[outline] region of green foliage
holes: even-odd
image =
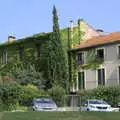
[[[63,47],[61,41],[59,28],[57,12],[55,7],[54,5],[53,12],[53,32],[51,36],[49,41],[47,42],[46,51],[44,52],[45,54],[43,58],[45,59],[44,65],[45,64],[47,64],[44,73],[45,71],[44,75],[47,76],[47,80],[49,80],[45,82],[50,85],[47,87],[51,88],[55,83],[55,85],[59,85],[63,87],[67,88],[67,62],[64,54]]]
[[[29,65],[25,66],[21,64],[20,66],[15,68],[13,72],[12,70],[11,74],[14,76],[15,82],[16,80],[19,84],[23,85],[32,84],[38,86],[40,88],[44,88],[44,78],[42,77],[42,73],[36,71],[35,67],[31,65]]]
[[[22,106],[18,103],[13,106],[16,106],[12,109],[13,113],[15,111],[28,111],[28,107],[26,106]]]
[[[33,48],[27,48],[24,52],[24,63],[29,61],[32,62],[35,60],[35,49]]]
[[[3,84],[0,85],[0,94],[1,98],[0,96],[2,102],[2,106],[0,107],[4,107],[1,109],[10,110],[15,109],[16,105],[19,101],[20,99],[20,94],[22,93],[21,88],[22,87],[18,84],[14,82],[13,83]]]
[[[0,110],[3,110],[1,111],[5,110],[9,111],[19,109],[19,110],[24,109],[26,109],[26,107],[22,107],[23,105],[28,106],[30,106],[32,102],[33,98],[41,97],[45,96],[43,97],[49,96],[42,90],[41,90],[37,87],[33,85],[30,85],[30,84],[22,86],[15,82],[11,82],[13,83],[9,83],[1,84],[0,87]]]
[[[94,98],[98,99],[102,99],[107,101],[107,102],[113,106],[117,106],[120,101],[120,86],[110,86],[106,87],[104,86],[100,86],[92,90],[86,90],[80,91],[80,95],[85,96],[86,96],[86,99],[90,99],[90,98],[94,99]]]
[[[95,49],[92,49],[88,51],[87,54],[86,61],[87,59],[86,63],[88,64],[89,68],[95,69],[99,67],[99,65],[103,63],[103,60],[99,58],[98,59],[96,53]]]
[[[71,79],[71,84],[72,86],[74,82],[76,85],[76,82],[75,82],[77,78],[77,75],[76,74],[78,69],[77,66],[78,68],[76,61],[76,54],[74,53],[72,53],[71,58],[71,74],[70,72],[72,80]]]
[[[118,105],[118,102],[120,102],[120,86],[111,86],[107,87],[102,86],[98,87],[98,88],[93,90],[93,96],[95,96],[95,97],[100,99],[101,98],[109,102],[111,105],[116,106]]]
[[[20,95],[21,99],[20,104],[29,106],[32,102],[32,101],[34,98],[38,98],[43,96],[47,96],[43,90],[41,90],[37,87],[33,85],[30,84],[22,86],[22,92],[24,92]]]
[[[103,62],[103,60],[99,58],[98,59],[96,53],[95,49],[91,49],[87,51],[86,59],[86,63],[82,65],[80,65],[79,64],[78,69],[94,69],[92,70],[99,68],[99,67]]]
[[[65,102],[65,98],[66,100],[65,96],[66,94],[65,93],[65,89],[64,89],[60,86],[56,85],[58,86],[53,86],[50,90],[49,88],[49,92],[48,90],[50,96],[51,96],[54,101],[55,99],[56,104],[59,106],[63,106]]]

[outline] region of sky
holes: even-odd
[[[55,5],[58,13],[60,28],[63,28],[68,27],[70,19],[71,20],[73,20],[74,24],[76,24],[78,19],[80,18],[84,19],[87,23],[91,25],[96,29],[102,29],[106,32],[111,32],[120,31],[120,0],[0,0],[0,43],[3,42],[7,41],[9,35],[13,35],[18,39],[33,35],[34,34],[42,32],[48,32],[52,31],[52,13],[53,5]]]

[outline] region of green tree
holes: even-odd
[[[57,85],[53,86],[50,90],[49,88],[48,92],[51,98],[55,101],[58,106],[63,106],[65,104],[66,96],[65,89],[58,85],[56,86]]]
[[[63,49],[62,42],[60,37],[60,33],[58,20],[57,11],[55,7],[54,5],[53,10],[53,32],[51,34],[50,38],[48,42],[48,46],[46,48],[46,52],[47,50],[46,55],[47,57],[46,58],[47,62],[46,62],[48,66],[47,65],[46,72],[48,80],[47,83],[49,83],[49,87],[52,87],[52,85],[59,85],[65,88],[67,88],[67,63],[65,57],[65,55]]]

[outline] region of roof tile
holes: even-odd
[[[95,37],[92,38],[85,41],[78,45],[74,46],[73,50],[74,49],[80,49],[84,48],[93,47],[98,45],[102,45],[110,43],[119,42],[120,40],[120,32],[112,32],[114,33],[110,33],[106,35],[102,35]]]

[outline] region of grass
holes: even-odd
[[[118,112],[114,113],[102,112],[13,112],[15,113],[11,112],[1,112],[0,115],[0,120],[120,120],[120,113]]]

